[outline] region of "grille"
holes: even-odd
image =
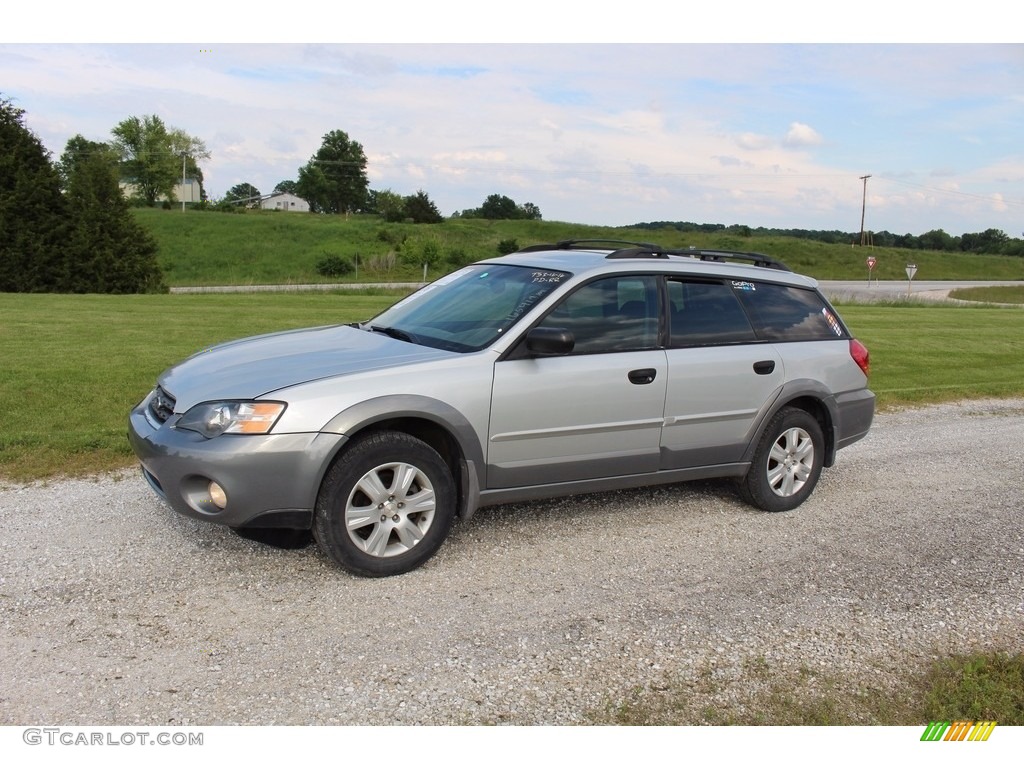
[[[174,397],[158,386],[148,404],[148,410],[150,414],[158,423],[163,424],[173,414],[176,401]]]

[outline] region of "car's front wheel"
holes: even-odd
[[[755,452],[752,465],[740,486],[743,497],[750,503],[766,511],[775,512],[792,510],[805,501],[813,490],[821,474],[824,451],[824,440],[822,428],[816,419],[804,410],[788,407],[780,410],[770,421],[762,435]]]
[[[377,577],[397,575],[417,568],[437,551],[447,536],[455,515],[456,499],[455,487],[450,470],[440,455],[426,443],[405,433],[381,431],[360,439],[343,452],[325,477],[318,496],[314,523],[316,538],[327,554],[341,566],[359,575]]]

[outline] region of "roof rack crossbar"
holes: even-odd
[[[569,250],[576,248],[600,245],[614,245],[633,246],[637,248],[656,250],[660,250],[660,247],[654,244],[630,241],[607,239],[575,239],[573,240],[564,240],[551,244],[541,244],[529,246],[519,249],[518,253],[526,253],[550,250]]]
[[[608,259],[650,258],[667,259],[671,252],[659,247],[650,247],[638,246],[640,247],[625,248],[614,251],[610,253],[605,257]]]
[[[724,262],[729,260],[736,261],[745,261],[750,263],[754,266],[788,271],[792,271],[786,264],[779,260],[761,253],[706,250],[697,251],[698,258],[704,261]]]

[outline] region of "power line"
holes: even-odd
[[[877,177],[891,183],[911,187],[943,195],[966,197],[988,202],[992,202],[993,199],[991,195],[987,195],[928,186],[882,176]],[[1007,205],[1024,206],[1024,200],[1016,200],[1008,198],[1000,198],[1000,202]]]

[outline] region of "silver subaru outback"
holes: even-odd
[[[790,272],[782,263],[761,254],[667,249],[644,243],[564,241],[473,264],[429,284],[367,322],[278,333],[230,342],[202,351],[166,371],[130,416],[129,439],[150,485],[176,512],[239,529],[310,529],[328,556],[357,575],[389,576],[419,567],[439,549],[456,517],[466,519],[484,505],[715,477],[735,477],[741,497],[764,511],[792,510],[806,500],[838,450],[865,436],[872,421],[875,397],[867,387],[869,356],[809,278]]]

